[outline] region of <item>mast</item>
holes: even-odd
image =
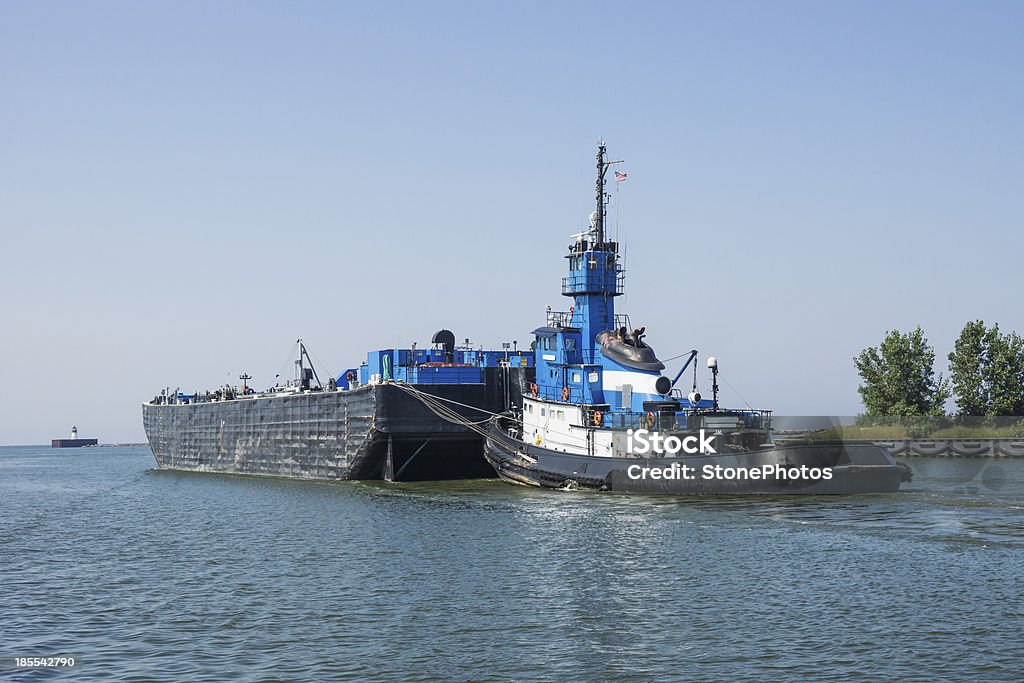
[[[622,161],[607,160],[605,140],[599,139],[596,157],[597,173],[595,188],[596,211],[590,213],[589,228],[574,236],[576,242],[572,244],[568,256],[569,271],[562,283],[562,295],[574,298],[572,320],[581,330],[584,347],[591,353],[596,350],[595,342],[597,333],[615,328],[614,298],[622,294],[622,273],[617,251],[618,245],[608,240],[605,180],[607,169]]]
[[[606,151],[606,147],[603,139],[599,139],[598,143],[597,162],[598,175],[596,185],[596,216],[597,214],[596,227],[597,233],[596,244],[600,245],[604,243],[605,231],[605,216],[606,208],[604,200],[604,196],[605,176],[608,166],[604,159]]]

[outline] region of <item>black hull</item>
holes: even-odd
[[[581,488],[625,493],[691,495],[829,495],[897,492],[902,481],[909,480],[909,468],[896,462],[886,450],[868,442],[833,442],[772,448],[755,451],[661,458],[620,458],[574,455],[530,445],[511,437],[492,425],[485,442],[485,456],[500,478],[511,483],[551,488]],[[748,471],[766,466],[777,465],[787,468],[830,469],[833,478],[753,478],[741,473],[734,479],[700,476],[706,466]],[[630,476],[630,467],[658,469],[678,475],[681,463],[693,469],[689,479],[678,476],[670,479]]]
[[[318,392],[191,404],[143,404],[143,425],[158,467],[163,469],[331,480],[369,480],[412,481],[495,477],[494,471],[483,457],[483,439],[473,431],[441,419],[416,398],[390,382],[344,391]],[[492,412],[503,410],[507,400],[519,401],[521,380],[514,367],[510,378],[488,368],[486,384],[440,385],[416,385],[417,389],[432,395]],[[453,406],[462,415],[476,421],[485,416],[479,411]]]

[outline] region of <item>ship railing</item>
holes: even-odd
[[[645,429],[649,431],[664,431],[684,429],[685,423],[681,424],[676,418],[675,413],[659,413],[653,412],[630,412],[622,413],[616,412],[605,415],[602,420],[602,427],[617,430],[626,430],[631,429],[636,430]]]
[[[743,430],[770,430],[772,410],[755,410],[733,411],[728,414],[719,414],[703,411],[684,411],[681,415],[674,411],[624,412],[607,412],[598,407],[588,409],[586,416],[589,425],[615,430],[644,429],[651,431],[667,431],[682,430],[695,431],[701,429],[718,431]]]
[[[690,429],[721,430],[771,430],[772,411],[753,409],[717,412],[706,409],[686,411],[688,425]]]
[[[624,271],[620,270],[615,272],[605,271],[587,271],[583,273],[573,274],[562,278],[562,294],[602,293],[606,294],[611,293],[620,294],[624,293]]]
[[[551,327],[562,328],[573,327],[572,322],[574,315],[574,313],[567,311],[547,311],[547,315],[546,326]]]
[[[576,327],[573,323],[575,315],[575,311],[547,311],[546,316],[546,326],[557,328],[567,328]],[[629,330],[633,330],[628,314],[616,314],[614,317],[614,329],[620,329],[624,327]]]
[[[534,385],[533,386],[537,386],[537,391],[535,395],[532,391],[532,386],[530,389],[530,397],[539,398],[543,400],[564,402],[562,400],[561,389],[556,387],[550,387]]]
[[[649,421],[647,414],[635,412],[605,412],[597,409],[593,409],[587,412],[589,424],[607,429],[622,430],[654,429],[657,423],[657,418],[653,421]]]

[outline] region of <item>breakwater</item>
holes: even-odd
[[[873,442],[887,449],[894,457],[940,457],[963,458],[1024,458],[1024,438],[951,438],[947,439],[909,439],[878,441]]]

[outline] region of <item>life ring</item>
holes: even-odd
[[[603,414],[599,411],[595,411],[593,414],[593,422],[594,426],[603,426]]]
[[[532,383],[530,386],[530,390],[533,396],[536,397],[539,395],[538,386],[536,383]]]
[[[570,391],[568,387],[563,387],[562,392],[562,400],[564,401],[568,401],[570,395]]]
[[[652,428],[656,421],[656,417],[654,412],[648,412],[646,416],[646,425],[648,429]]]

